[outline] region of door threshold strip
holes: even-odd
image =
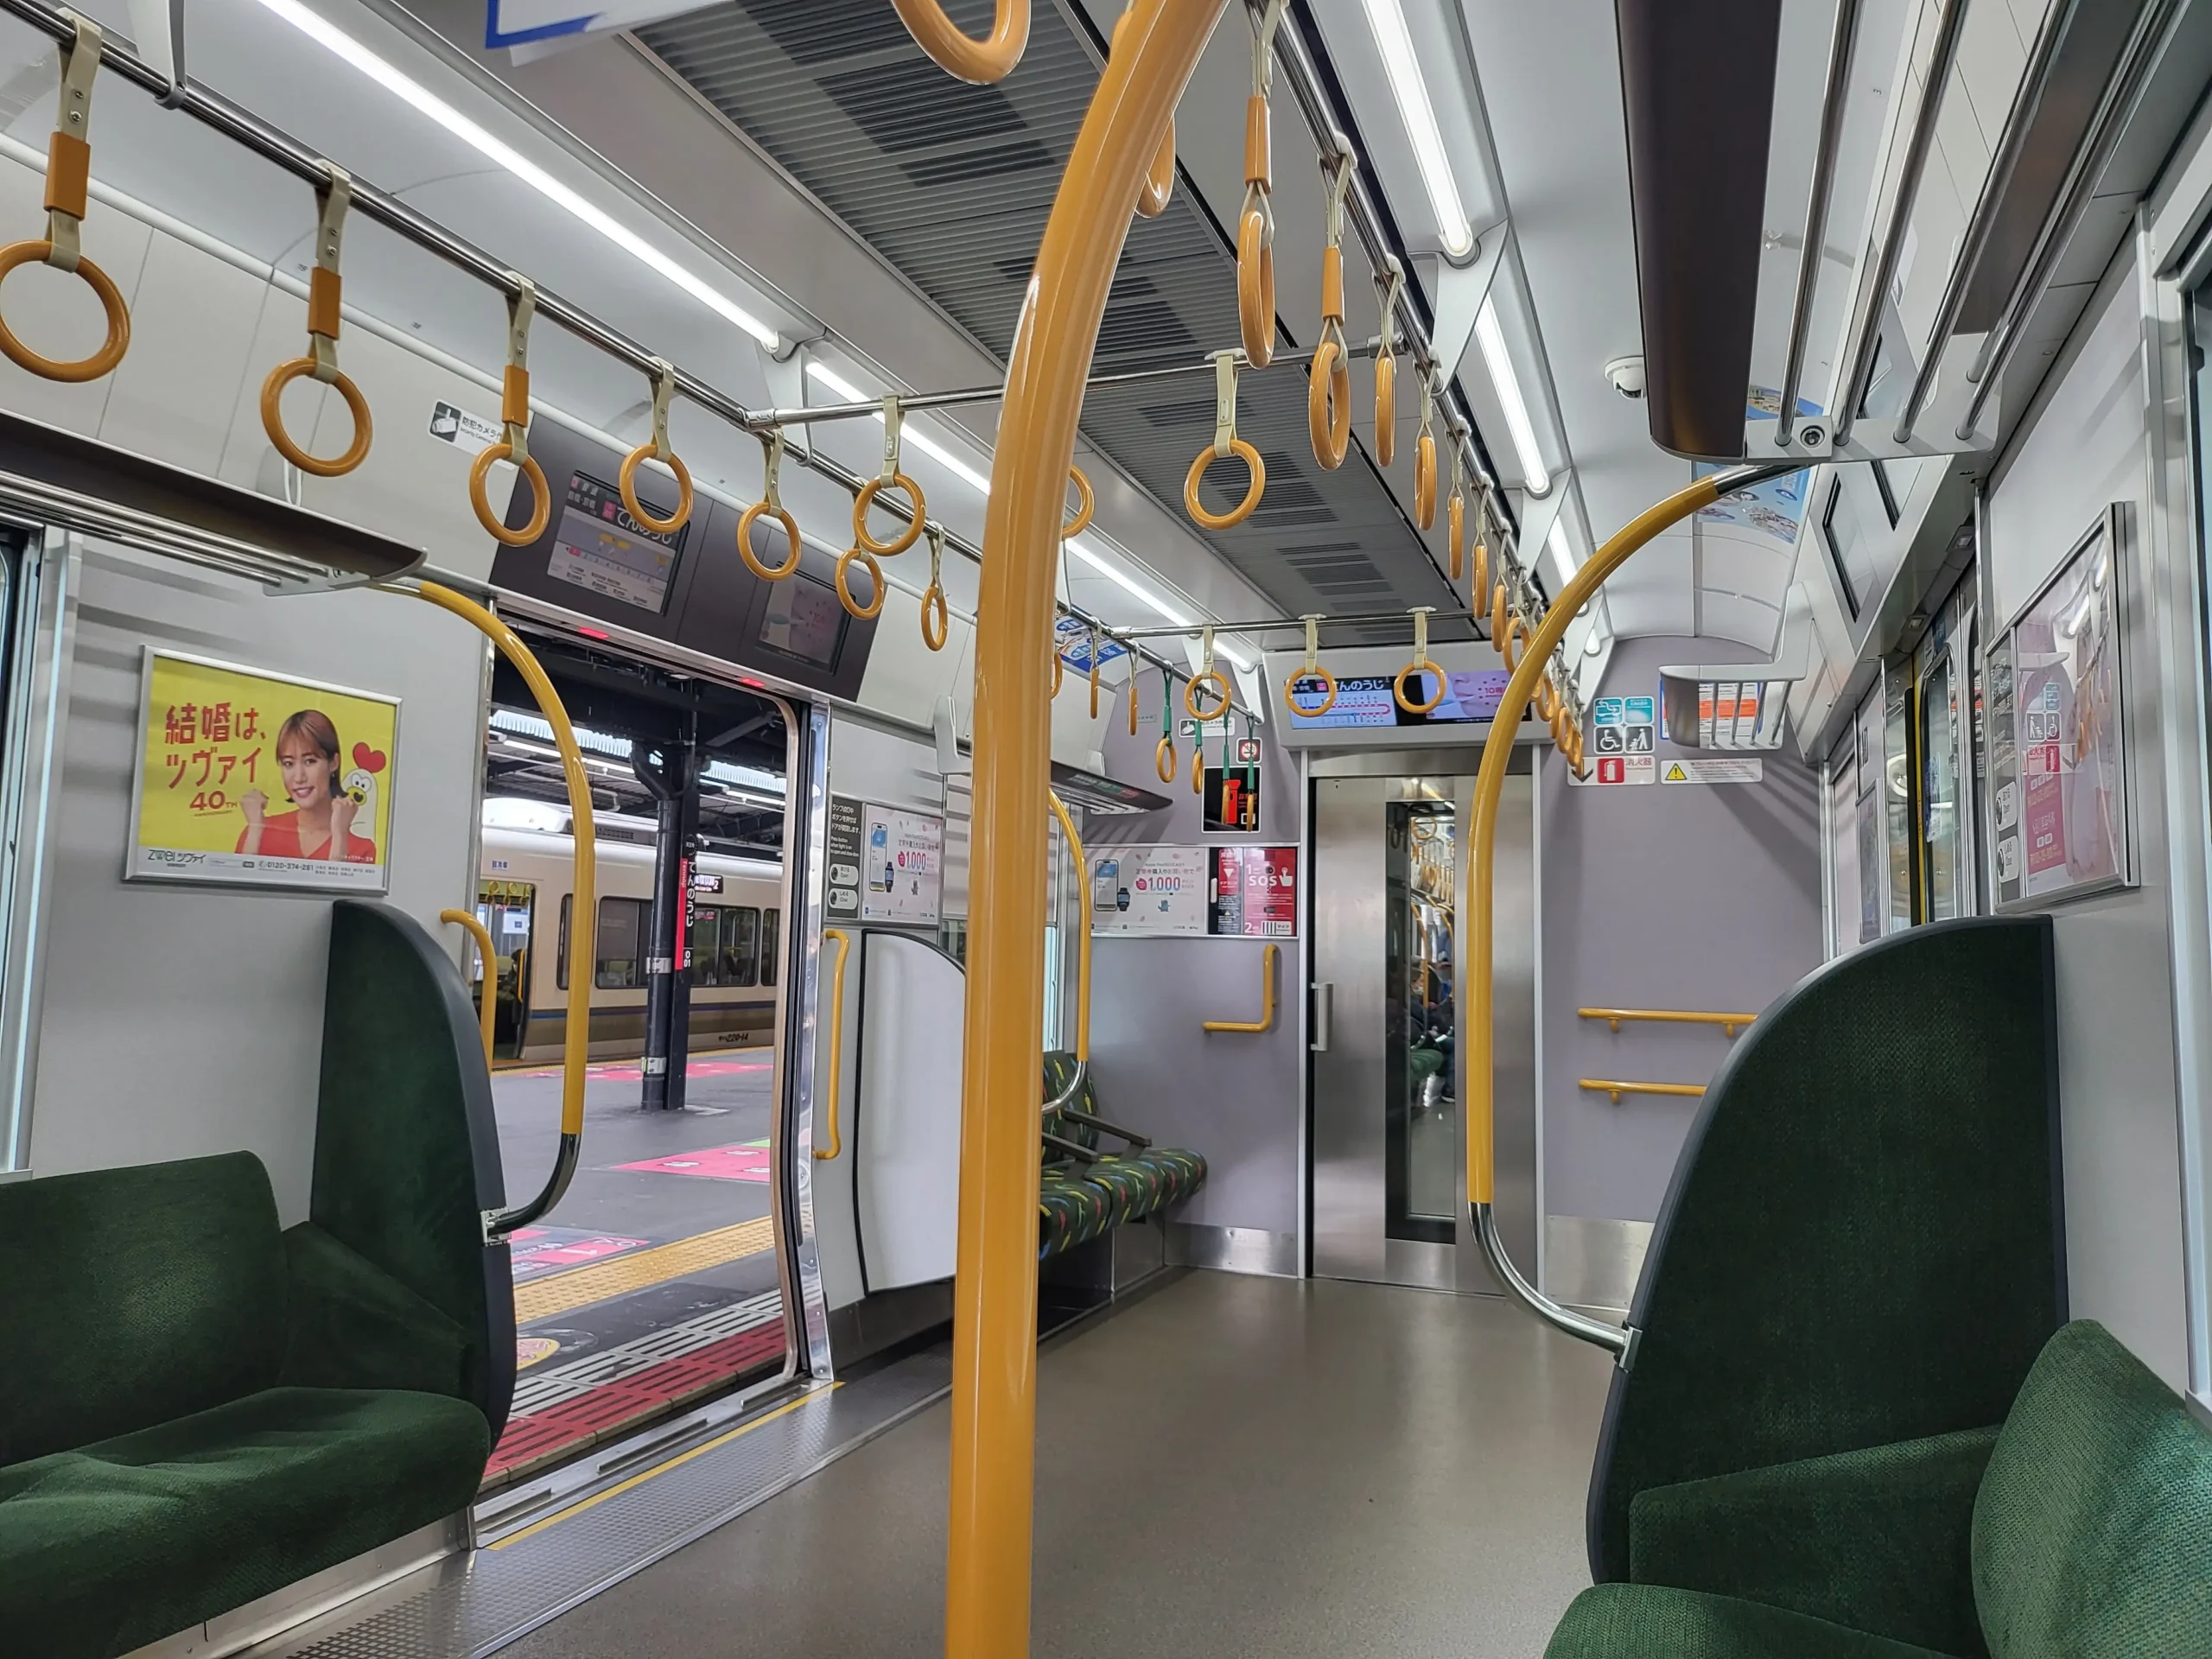
[[[247,1651],[242,1659],[481,1659],[780,1493],[921,1411],[950,1390],[950,1355],[941,1347],[917,1353],[848,1384],[810,1388],[604,1489],[583,1493],[473,1552],[445,1559]]]

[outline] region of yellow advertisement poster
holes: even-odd
[[[388,887],[389,840],[397,746],[398,700],[149,648],[146,653],[130,846],[124,878],[379,893]]]

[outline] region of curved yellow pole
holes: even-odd
[[[1071,851],[1077,879],[1083,920],[1078,942],[1078,967],[1076,1058],[1080,1064],[1087,1062],[1090,1012],[1092,940],[1090,910],[1089,868],[1084,847],[1068,810],[1056,791],[1047,791],[1048,798]]]
[[[489,931],[474,912],[458,909],[445,909],[440,913],[442,923],[461,926],[474,939],[483,975],[483,988],[479,1000],[479,1015],[481,1039],[488,1068],[493,1058],[495,1039],[497,955]]]
[[[531,652],[506,624],[482,605],[439,584],[423,581],[416,590],[422,598],[467,621],[491,639],[527,683],[551,728],[561,759],[571,811],[575,864],[569,945],[569,972],[565,1018],[560,1151],[552,1179],[537,1199],[502,1213],[486,1224],[492,1236],[504,1236],[547,1211],[558,1201],[575,1170],[582,1130],[588,1053],[590,989],[595,976],[595,836],[589,783],[574,729],[556,690]]]
[[[1509,1291],[1548,1322],[1585,1340],[1611,1348],[1626,1362],[1633,1338],[1619,1329],[1563,1309],[1529,1287],[1504,1256],[1491,1217],[1495,1183],[1493,1041],[1493,877],[1500,804],[1516,735],[1543,673],[1569,625],[1616,569],[1662,531],[1732,492],[1796,468],[1797,462],[1745,467],[1707,476],[1656,504],[1616,533],[1584,563],[1551,604],[1517,660],[1494,718],[1476,782],[1466,898],[1469,1000],[1461,1099],[1466,1103],[1466,1195],[1484,1254]]]
[[[947,1659],[1020,1659],[1027,1651],[1032,1592],[1039,1160],[1037,1135],[1046,883],[1050,711],[1046,697],[1053,623],[1056,552],[1083,394],[1106,300],[1140,186],[1225,0],[1140,0],[1108,62],[1073,149],[1034,264],[1009,360],[986,521],[976,644],[972,844],[987,851],[972,870],[954,1340],[946,1621]]]
[[[830,1135],[827,1147],[817,1147],[811,1154],[816,1160],[829,1161],[837,1159],[842,1154],[841,1120],[841,1070],[843,986],[849,939],[843,929],[824,928],[822,937],[825,944],[834,942],[836,948],[836,964],[832,971],[831,1009],[828,1035],[829,1056],[828,1103]]]

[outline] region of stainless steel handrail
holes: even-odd
[[[1548,1325],[1613,1354],[1618,1370],[1632,1370],[1641,1333],[1636,1326],[1617,1325],[1589,1317],[1544,1296],[1529,1285],[1513,1262],[1499,1233],[1492,1204],[1478,1202],[1471,1205],[1473,1223],[1484,1259],[1508,1292]]]
[[[1986,249],[2057,63],[2057,49],[2079,8],[2079,0],[2057,0],[2046,12],[1980,196],[1953,264],[1930,330],[1922,361],[1893,434],[1896,443],[1909,442],[1917,419],[1933,390],[1946,345],[1956,327],[1976,265]]]
[[[1820,266],[1822,257],[1837,156],[1847,103],[1849,73],[1854,54],[1860,0],[1838,0],[1822,110],[1822,118],[1811,185],[1778,413],[1777,441],[1787,443],[1794,431],[1797,398]]]
[[[2179,0],[2152,0],[2143,10],[2093,115],[2089,133],[2069,169],[2065,184],[2041,227],[2031,255],[1967,376],[1977,387],[1956,431],[1962,439],[1972,435],[2021,338],[2021,329],[2046,289],[2069,238],[2087,209],[2158,55],[2158,49],[2179,10]]]
[[[1844,443],[1854,426],[1859,406],[1866,394],[1875,351],[1881,337],[1881,321],[1886,295],[1901,255],[1942,103],[1948,86],[1968,0],[1946,0],[1908,143],[1889,219],[1877,252],[1873,282],[1863,293],[1866,312],[1832,416],[1835,442]]]

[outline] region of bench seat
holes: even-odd
[[[474,1405],[454,1397],[396,1390],[277,1387],[134,1432],[0,1468],[0,1624],[42,1656],[120,1653],[276,1591],[467,1506],[490,1450],[486,1421]]]
[[[1104,1236],[1124,1224],[1146,1220],[1195,1193],[1205,1183],[1208,1169],[1203,1154],[1187,1149],[1133,1146],[1122,1153],[1100,1152],[1102,1131],[1095,1089],[1087,1075],[1065,1109],[1046,1113],[1043,1126],[1046,1134],[1097,1154],[1087,1160],[1056,1152],[1047,1141],[1040,1179],[1039,1258],[1043,1260]],[[1051,1051],[1043,1057],[1046,1098],[1058,1099],[1077,1073],[1073,1054]]]

